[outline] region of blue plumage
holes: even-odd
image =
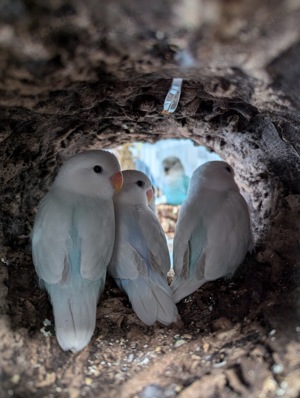
[[[190,179],[184,172],[184,168],[180,160],[176,157],[171,156],[163,160],[162,164],[163,168],[162,186],[162,190],[166,198],[166,203],[172,205],[179,205],[183,203],[186,198],[187,193]]]
[[[189,182],[189,177],[185,175],[182,175],[177,177],[177,178],[173,180],[165,181],[162,187],[164,194],[166,198],[166,202],[171,205],[179,205],[183,203],[186,198]]]

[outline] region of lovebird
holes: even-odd
[[[230,165],[222,161],[211,161],[200,166],[193,172],[186,200],[180,209],[175,231],[174,242],[173,259],[175,278],[171,286],[176,302],[191,294],[206,282],[215,280],[221,277],[232,275],[243,260],[247,252],[251,252],[254,247],[253,238],[250,226],[250,218],[247,204],[234,180],[234,171]]]
[[[189,183],[190,178],[185,174],[184,168],[179,158],[171,156],[164,159],[162,163],[163,169],[163,181],[162,190],[166,198],[167,204],[174,205],[178,205],[182,204],[186,197],[188,189]]]
[[[177,321],[178,312],[173,297],[172,292],[167,282],[167,274],[170,269],[170,258],[165,235],[157,217],[148,206],[153,196],[153,192],[150,179],[144,173],[134,170],[122,170],[124,181],[123,188],[114,198],[116,221],[116,235],[112,258],[107,270],[115,280],[120,289],[126,293],[137,316],[147,325],[151,325],[158,321],[166,326]]]
[[[34,266],[39,277],[41,286],[45,288],[49,294],[53,309],[57,341],[62,349],[66,351],[78,352],[88,344],[94,332],[96,321],[96,310],[98,299],[104,288],[108,263],[111,258],[115,235],[115,222],[113,202],[113,195],[121,189],[123,179],[118,160],[112,153],[102,150],[91,150],[74,155],[65,162],[60,169],[49,191],[41,201],[38,212],[35,219],[32,236],[32,253]]]

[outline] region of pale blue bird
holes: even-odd
[[[167,204],[174,205],[178,205],[182,204],[186,197],[188,189],[189,183],[189,177],[185,173],[184,168],[179,158],[171,156],[164,159],[162,163],[163,169],[163,182],[162,189],[165,196]]]
[[[35,220],[32,237],[32,252],[34,265],[42,286],[48,291],[53,308],[57,341],[62,349],[77,352],[84,348],[89,342],[94,332],[96,320],[96,309],[99,296],[103,290],[106,276],[107,267],[111,258],[115,234],[115,223],[113,203],[113,196],[115,191],[119,191],[122,185],[122,176],[117,158],[110,152],[99,150],[91,150],[73,156],[64,163],[49,191],[41,202],[38,213]]]
[[[150,180],[144,173],[134,170],[123,170],[124,183],[122,189],[114,198],[116,221],[116,238],[112,258],[107,271],[112,275],[119,287],[127,294],[133,309],[141,320],[148,326],[159,320],[162,324],[168,325],[177,320],[178,312],[172,296],[171,290],[167,282],[167,273],[170,269],[170,259],[166,239],[158,219],[154,213],[147,205],[151,201],[153,194]]]
[[[196,169],[192,175],[187,197],[180,210],[175,232],[173,256],[175,279],[171,286],[174,295],[175,303],[192,293],[205,283],[222,277],[232,275],[243,260],[247,252],[251,252],[254,246],[250,223],[250,218],[247,204],[234,180],[234,172],[230,165],[222,161],[212,161],[204,164]]]

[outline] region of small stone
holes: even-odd
[[[192,335],[188,334],[184,334],[182,337],[188,340],[190,340],[194,337]]]
[[[93,366],[89,366],[88,369],[88,373],[93,375],[98,376],[100,373],[98,369],[95,365],[91,365]]]
[[[146,365],[150,362],[149,358],[145,357],[141,362],[140,360],[140,365]]]
[[[92,379],[88,377],[86,377],[85,380],[85,384],[87,385],[91,385],[92,383]]]
[[[186,344],[186,341],[182,339],[179,339],[179,341],[178,339],[174,345],[175,348],[179,347],[184,344]]]
[[[206,342],[206,343],[203,344],[203,349],[204,353],[207,353],[209,351],[210,345],[210,344]]]
[[[130,354],[127,359],[127,362],[131,363],[133,361],[134,357],[134,355],[132,354]]]
[[[283,372],[283,366],[280,364],[274,364],[272,367],[272,372],[276,374],[279,374]]]
[[[276,395],[278,396],[282,396],[280,397],[285,396],[286,392],[286,390],[281,388],[277,388],[279,389],[276,389]]]
[[[12,375],[11,382],[15,384],[19,383],[20,379],[20,375],[19,374],[15,374],[13,377]]]
[[[214,368],[217,368],[225,366],[227,363],[227,362],[228,361],[224,360],[223,361],[215,363],[213,365]]]
[[[171,387],[166,388],[161,386],[157,384],[151,384],[147,386],[144,389],[138,393],[137,397],[142,398],[175,398],[177,394],[180,390],[178,391],[177,392],[173,386],[170,388]]]

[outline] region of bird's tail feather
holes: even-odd
[[[53,308],[55,324],[56,336],[60,347],[65,351],[70,350],[73,352],[77,352],[83,349],[89,342],[94,332],[96,321],[96,310],[99,294],[102,290],[104,286],[104,281],[96,281],[99,283],[84,281],[79,290],[74,290],[74,288],[64,287],[57,285],[53,285],[48,290],[50,295]]]
[[[176,278],[173,282],[170,287],[173,293],[173,298],[175,302],[176,303],[177,303],[186,297],[194,292],[203,285],[206,281],[205,279],[195,280],[189,280],[191,279],[184,280],[180,278]]]
[[[139,277],[137,280],[122,279],[118,279],[117,282],[120,288],[124,290],[127,294],[134,310],[139,318],[147,325],[151,325],[158,321],[165,325],[168,325],[177,321],[178,316],[178,312],[172,296],[172,293],[166,281],[162,280],[156,281],[155,282],[150,278]]]

